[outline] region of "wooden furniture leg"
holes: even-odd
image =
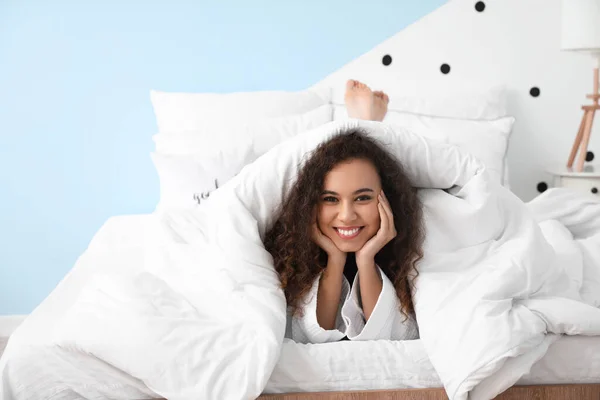
[[[567,167],[570,168],[572,167],[580,145],[582,140],[584,128],[586,123],[588,112],[589,111],[585,110],[579,127],[577,135],[573,144],[571,152],[568,161]]]
[[[596,108],[594,107],[587,110],[587,116],[583,134],[579,157],[577,165],[577,172],[583,172],[584,164],[587,153],[588,146],[590,138],[592,126],[595,114]]]

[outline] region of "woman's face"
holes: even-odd
[[[380,219],[377,196],[381,191],[381,180],[375,168],[371,162],[361,159],[353,159],[336,165],[325,177],[324,186],[317,208],[317,219],[318,225],[324,235],[330,238],[339,249],[344,252],[356,252],[361,249],[366,242],[376,234],[380,226]]]

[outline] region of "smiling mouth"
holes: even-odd
[[[340,238],[344,239],[352,239],[359,235],[362,230],[365,227],[356,227],[354,228],[349,229],[343,228],[334,228]]]

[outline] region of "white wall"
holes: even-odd
[[[580,106],[588,101],[584,96],[592,91],[592,60],[584,56],[560,51],[560,0],[497,0],[478,2],[470,0],[452,0],[327,77],[319,85],[342,86],[348,78],[361,79],[374,88],[398,94],[422,89],[428,91],[453,92],[465,86],[491,87],[497,85],[506,85],[509,91],[508,112],[516,118],[508,153],[510,188],[525,201],[538,194],[537,184],[544,181],[550,186],[551,180],[546,168],[566,163],[582,114]],[[600,156],[600,132],[596,123],[588,149],[596,152],[597,160]],[[439,69],[442,64],[450,65],[450,72],[444,75]],[[381,60],[387,55],[392,57],[391,65],[385,66]],[[534,98],[529,91],[534,87],[539,89],[540,95]],[[476,11],[476,3],[482,3],[486,6],[482,12]]]

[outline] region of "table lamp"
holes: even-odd
[[[593,72],[593,93],[585,96],[592,101],[592,105],[582,105],[583,116],[566,166],[571,169],[579,150],[579,158],[576,165],[576,171],[581,172],[583,168],[588,146],[595,113],[600,108],[599,103],[600,96],[599,91],[600,43],[600,0],[562,0],[561,15],[562,24],[561,50],[590,54],[595,61]]]

